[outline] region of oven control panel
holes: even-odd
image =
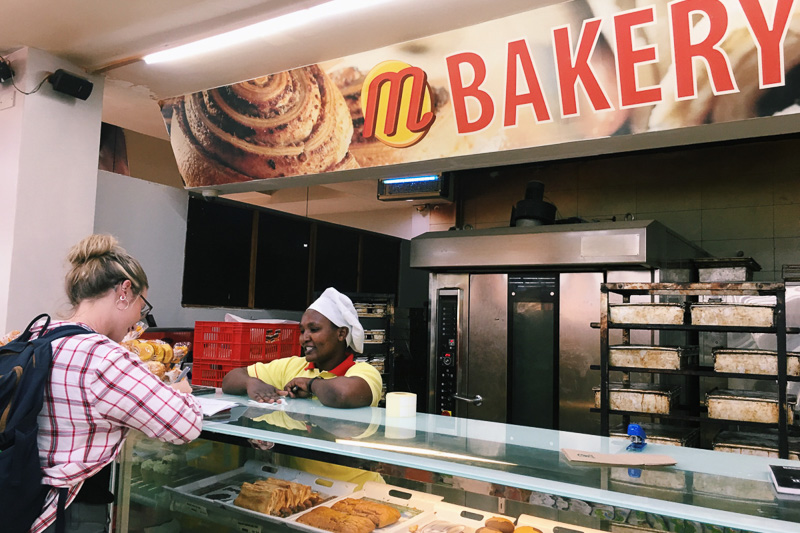
[[[457,356],[458,350],[457,339],[458,325],[457,321],[458,315],[458,290],[442,290],[439,294],[439,310],[437,318],[437,331],[436,382],[435,386],[436,402],[437,411],[443,415],[454,415],[455,401],[452,396],[456,393],[457,377]]]

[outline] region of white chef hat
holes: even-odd
[[[363,353],[364,330],[358,319],[357,312],[350,298],[336,290],[335,288],[329,287],[323,292],[321,296],[308,307],[320,313],[338,327],[348,327],[347,344],[355,353]]]

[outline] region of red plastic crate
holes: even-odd
[[[242,365],[230,365],[213,362],[199,361],[195,361],[192,367],[192,384],[197,385],[201,385],[217,387],[221,387],[223,379],[227,373],[233,369]]]
[[[196,368],[197,363],[213,363],[233,368],[247,366],[256,362],[267,362],[277,359],[300,354],[299,333],[299,324],[282,324],[226,322],[199,322],[195,322],[193,353],[193,360]],[[192,378],[196,379],[195,371]]]

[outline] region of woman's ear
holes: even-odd
[[[346,341],[348,333],[349,333],[349,328],[347,327],[339,327],[337,331],[337,337],[339,341]]]

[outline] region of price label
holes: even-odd
[[[190,502],[185,502],[185,506],[187,510],[197,515],[204,517],[208,517],[208,512],[206,508],[200,505]]]
[[[243,533],[261,533],[262,529],[260,525],[257,525],[243,522],[236,520],[237,525],[239,530]]]

